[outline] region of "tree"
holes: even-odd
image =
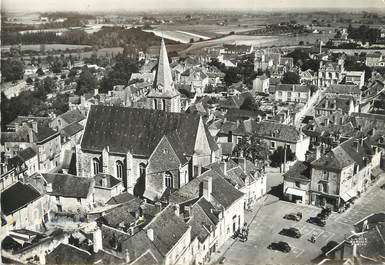
[[[281,81],[282,81],[283,84],[299,84],[300,82],[300,78],[298,74],[294,72],[286,72],[283,77]]]
[[[240,107],[240,109],[246,110],[255,111],[259,110],[259,105],[253,97],[247,97],[244,101]]]
[[[85,67],[79,76],[78,80],[77,81],[77,85],[75,94],[80,95],[82,95],[91,91],[92,91],[97,88],[97,81],[96,79],[88,69],[89,68]]]
[[[62,72],[63,64],[63,62],[59,59],[57,59],[53,61],[50,67],[50,68],[52,72],[57,74]]]
[[[24,65],[22,61],[17,59],[7,59],[9,60],[2,61],[1,64],[1,72],[2,76],[5,80],[6,81],[12,81],[12,82],[23,79],[24,73]]]
[[[320,62],[319,60],[311,59],[307,60],[301,65],[301,70],[304,71],[308,70],[309,69],[315,72],[318,72],[319,68]]]
[[[54,113],[57,115],[59,115],[68,111],[69,107],[68,102],[69,95],[67,94],[58,94],[52,103],[52,105],[54,108]]]
[[[241,140],[235,147],[232,154],[237,157],[244,157],[250,160],[254,163],[257,161],[266,161],[268,160],[269,152],[268,148],[265,142],[262,141],[257,137],[253,135],[249,139],[246,137],[242,138]]]
[[[278,167],[285,162],[285,151],[283,147],[281,146],[279,146],[270,157],[271,165],[273,167]],[[294,161],[295,157],[295,154],[291,151],[290,146],[286,146],[286,161]]]

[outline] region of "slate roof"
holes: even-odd
[[[81,264],[90,263],[91,255],[89,252],[71,245],[62,243],[59,245],[51,252],[46,256],[46,260],[47,264]]]
[[[180,203],[188,201],[194,199],[199,198],[200,188],[202,182],[210,177],[212,178],[212,197],[220,204],[226,209],[232,205],[236,201],[244,195],[244,194],[233,187],[228,181],[224,179],[222,175],[214,170],[208,170],[179,189],[170,195],[170,202]]]
[[[137,198],[134,199],[129,201],[115,208],[111,209],[108,213],[98,219],[100,221],[105,224],[112,227],[118,227],[122,222],[125,226],[129,226],[132,223],[136,221],[136,212],[138,211],[139,207],[141,204],[141,199]]]
[[[68,125],[62,129],[62,134],[63,134],[68,137],[70,137],[83,130],[85,128],[82,125],[77,122],[75,122]]]
[[[86,118],[85,117],[78,109],[73,109],[75,110],[70,110],[60,115],[59,117],[63,119],[63,120],[69,124],[76,122],[78,122]]]
[[[287,172],[283,175],[284,179],[298,180],[309,181],[311,180],[311,167],[309,163],[304,161],[298,161],[293,165],[291,166]]]
[[[24,207],[41,197],[41,194],[32,186],[28,184],[24,184],[20,182],[18,182],[13,185],[9,187],[1,192],[1,210],[6,216],[15,212],[19,209]]]
[[[95,175],[94,180],[95,178],[95,187],[99,187],[112,188],[122,182],[120,180],[116,178],[111,175],[107,174],[99,173],[100,174]],[[107,181],[106,185],[108,186],[103,186],[103,179],[106,179]]]
[[[210,235],[210,228],[215,230],[215,224],[206,214],[198,202],[202,199],[204,199],[203,197],[191,207],[191,219],[186,223],[191,226],[191,239],[198,238],[198,239],[202,244]]]
[[[93,179],[74,176],[74,175],[54,173],[55,174],[50,174],[42,174],[43,178],[49,183],[52,183],[52,192],[48,193],[52,196],[57,196],[77,198],[87,198],[94,181]]]
[[[127,192],[123,192],[125,193],[122,193],[113,197],[109,200],[108,200],[106,204],[111,204],[109,205],[125,203],[130,201],[136,198],[135,196]]]
[[[264,138],[275,139],[285,142],[287,142],[296,143],[300,138],[300,133],[294,126],[273,122],[267,121],[263,121],[256,124],[255,123],[254,129],[254,133],[260,137]],[[272,136],[274,132],[275,136]]]
[[[358,85],[339,84],[332,84],[334,85],[330,85],[327,89],[326,87],[325,93],[342,94],[355,94],[360,95],[361,93],[361,92]]]
[[[36,156],[37,155],[34,149],[30,147],[27,148],[22,150],[18,153],[18,155],[23,161],[27,161],[32,158]]]
[[[352,101],[352,97],[337,97],[331,98],[325,97],[313,108],[318,109],[331,109],[340,110],[344,112],[344,113],[348,113],[350,109],[350,102]],[[333,108],[332,108],[330,104],[334,104]]]
[[[112,249],[111,243],[115,240],[117,241],[119,246],[115,253],[120,256],[124,258],[126,249],[127,249],[131,260],[136,260],[144,254],[150,249],[151,252],[158,261],[164,260],[161,254],[155,246],[153,242],[151,242],[144,230],[142,230],[132,236],[120,230],[115,229],[104,225],[102,225],[101,229],[103,240],[102,238],[103,249],[110,250]]]
[[[86,126],[81,144],[82,149],[98,151],[102,151],[105,147],[109,146],[111,152],[123,153],[124,155],[128,151],[134,154],[149,157],[160,140],[165,135],[169,136],[170,134],[175,133],[183,144],[183,149],[187,155],[193,155],[200,117],[197,115],[181,113],[173,113],[156,110],[138,109],[121,107],[103,106],[91,106]],[[209,140],[211,148],[215,150],[218,148],[206,129],[206,135]]]
[[[169,251],[176,245],[181,238],[187,231],[189,227],[183,220],[182,218],[176,215],[173,206],[169,205],[152,220],[145,228],[144,230],[153,229],[154,233],[154,239],[153,243],[163,256],[166,256]]]
[[[38,124],[38,131],[34,134],[36,134],[37,140],[38,142],[42,142],[54,136],[58,136],[59,134],[58,132],[47,126],[39,126]]]

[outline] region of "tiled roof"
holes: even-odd
[[[284,84],[278,84],[276,87],[275,91],[283,91],[300,92],[310,92],[310,86],[304,85],[285,84]]]
[[[27,161],[32,158],[36,156],[37,155],[34,149],[30,147],[27,148],[22,150],[18,153],[18,155],[23,161]]]
[[[293,165],[291,166],[287,172],[283,175],[284,179],[302,180],[306,181],[310,181],[311,179],[311,168],[309,163],[308,162],[298,161]]]
[[[165,256],[166,256],[171,249],[176,245],[181,238],[187,231],[189,227],[183,220],[183,219],[175,214],[175,210],[173,206],[169,205],[152,220],[144,230],[153,229],[154,235],[154,240],[153,242],[157,249]]]
[[[51,137],[55,136],[55,137],[59,135],[59,133],[51,128],[47,126],[39,126],[38,124],[38,131],[36,132],[35,133],[37,140],[37,142],[41,142],[46,140]]]
[[[281,141],[286,142],[296,143],[300,138],[300,133],[294,126],[274,122],[264,121],[263,121],[256,124],[255,123],[254,130],[255,134],[260,137],[272,139],[276,139]]]
[[[91,188],[93,184],[93,179],[74,176],[74,175],[54,173],[55,174],[50,174],[41,174],[48,183],[52,183],[52,192],[48,193],[52,196],[57,196],[77,198],[87,198]]]
[[[81,145],[82,149],[101,151],[106,147],[109,146],[111,152],[125,153],[129,151],[136,155],[150,156],[156,146],[164,135],[168,136],[173,133],[177,134],[183,145],[182,147],[186,154],[193,155],[200,117],[197,115],[181,113],[173,113],[156,110],[139,109],[119,107],[103,106],[92,106],[90,110]],[[210,147],[215,148],[215,143]],[[207,137],[212,137],[206,133]],[[213,138],[208,141],[213,142]]]
[[[350,109],[350,102],[353,100],[352,97],[335,97],[331,98],[327,97],[324,97],[315,107],[315,109],[331,109],[340,110],[344,112],[344,113],[348,113]],[[333,107],[331,105],[332,103]]]
[[[129,226],[132,223],[136,221],[136,211],[137,213],[142,202],[140,198],[136,198],[134,199],[129,201],[123,204],[108,211],[108,213],[103,216],[99,218],[99,221],[106,225],[117,228],[122,222],[125,226]]]
[[[149,250],[144,253],[146,254],[144,254],[130,264],[133,265],[153,265],[160,264],[160,263],[157,258],[156,258],[154,254],[152,254],[151,250]]]
[[[41,197],[41,195],[35,188],[28,184],[24,184],[20,182],[18,182],[13,185],[9,187],[1,192],[1,210],[6,216],[15,212],[19,209],[26,206],[31,203],[37,199]]]
[[[198,238],[198,240],[202,243],[204,242],[206,238],[210,236],[210,228],[215,230],[215,224],[206,214],[198,202],[194,204],[191,208],[191,219],[186,223],[191,226],[191,239]],[[204,199],[203,196],[200,200]]]

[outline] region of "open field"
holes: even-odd
[[[70,49],[68,50],[75,49],[81,49],[91,47],[91,46],[85,45],[81,45],[61,44],[45,44],[45,49],[46,51],[55,50],[63,50]],[[32,44],[30,45],[22,45],[21,48],[23,50],[29,50],[40,51],[40,44]],[[5,45],[1,47],[2,52],[6,52],[10,50],[11,46],[9,45]]]

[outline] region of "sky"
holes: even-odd
[[[2,0],[2,9],[9,12],[16,11],[74,11],[84,12],[105,11],[120,11],[157,10],[180,9],[242,9],[252,11],[279,9],[292,9],[305,8],[318,9],[322,10],[335,8],[342,9],[376,9],[385,10],[385,0]]]

